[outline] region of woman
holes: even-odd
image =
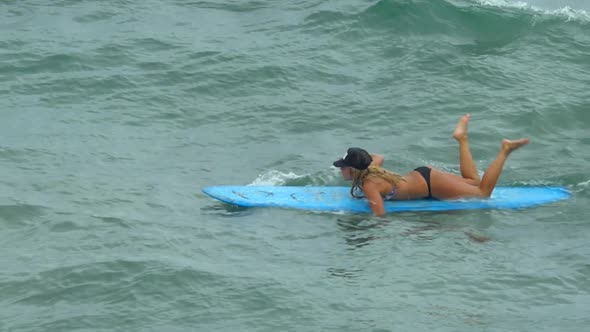
[[[384,200],[407,200],[429,198],[439,199],[476,198],[489,198],[499,177],[504,164],[510,153],[528,143],[528,139],[511,140],[503,139],[499,154],[486,171],[481,181],[469,148],[467,130],[470,115],[466,114],[460,119],[452,136],[459,142],[461,176],[456,175],[426,166],[422,166],[403,176],[391,172],[381,167],[384,160],[382,156],[369,153],[361,148],[349,148],[345,156],[332,164],[339,167],[345,180],[352,180],[351,195],[355,197],[355,189],[361,189],[375,215],[384,215]]]

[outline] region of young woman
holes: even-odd
[[[481,180],[479,176],[469,148],[467,130],[470,115],[466,114],[459,121],[453,135],[459,144],[461,176],[456,175],[426,166],[419,167],[407,174],[402,176],[389,171],[381,167],[384,160],[382,156],[369,153],[361,148],[349,148],[344,157],[334,162],[333,165],[340,168],[344,179],[352,181],[351,195],[356,197],[355,190],[360,189],[368,200],[371,208],[375,215],[384,215],[384,200],[407,200],[427,198],[442,199],[473,198],[477,197],[484,198],[490,197],[499,177],[505,162],[511,152],[530,142],[528,139],[511,140],[503,139],[500,152],[486,171]]]

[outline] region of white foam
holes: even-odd
[[[548,11],[546,11],[550,14],[566,17],[568,21],[573,20],[577,20],[579,19],[588,22],[590,21],[590,13],[586,11],[573,9],[567,6],[562,8],[554,10]]]
[[[590,22],[590,13],[584,10],[580,9],[576,9],[566,6],[556,9],[543,9],[525,2],[521,1],[495,0],[475,0],[478,4],[486,6],[500,7],[521,9],[530,10],[536,13],[546,15],[563,17],[567,19],[567,21],[580,20],[586,22]]]
[[[265,173],[261,174],[249,185],[253,186],[257,186],[268,185],[268,186],[281,185],[285,184],[287,181],[301,178],[306,176],[304,175],[298,175],[291,172],[287,173],[283,173],[275,170],[272,170]]]
[[[531,8],[531,7],[528,3],[520,1],[516,1],[496,0],[476,0],[476,2],[482,5],[491,6],[502,7],[517,8],[522,9]]]

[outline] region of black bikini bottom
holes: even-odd
[[[432,198],[431,185],[430,177],[431,175],[431,168],[424,166],[422,166],[415,169],[413,170],[419,173],[425,180],[427,184],[428,188],[428,196],[425,198]]]

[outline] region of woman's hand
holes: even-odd
[[[376,154],[370,154],[370,155],[372,159],[372,164],[381,168],[384,161],[384,157],[382,155]]]

